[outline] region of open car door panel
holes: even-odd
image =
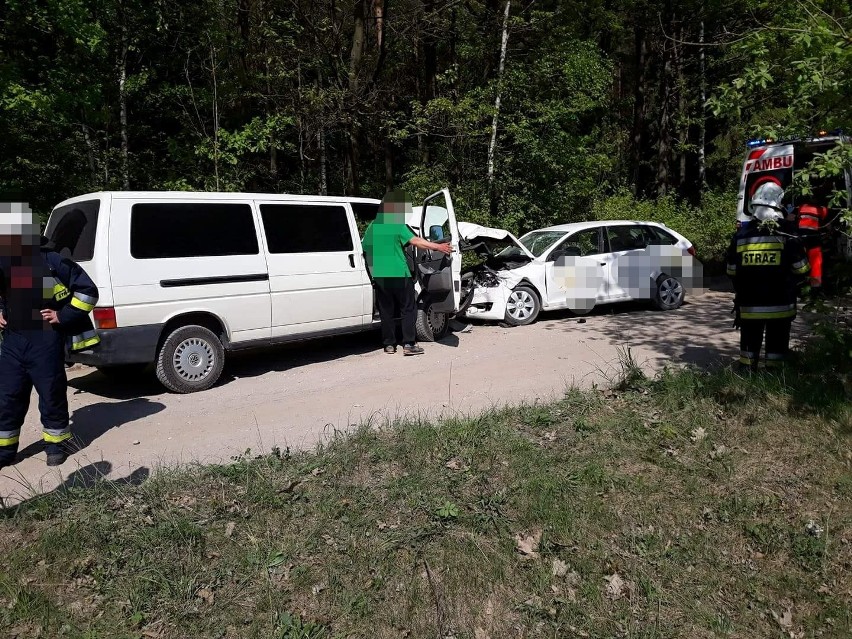
[[[459,312],[461,295],[461,256],[459,246],[460,236],[451,197],[448,189],[444,189],[424,199],[421,213],[420,226],[422,237],[435,243],[449,243],[453,249],[450,255],[418,248],[415,253],[415,266],[416,276],[422,287],[422,294],[432,306],[432,311],[453,314]]]

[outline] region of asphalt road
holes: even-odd
[[[187,395],[168,394],[151,375],[129,383],[112,380],[90,368],[69,371],[69,391],[73,430],[81,449],[57,470],[45,467],[35,395],[23,430],[18,464],[0,471],[0,495],[7,506],[41,492],[99,477],[121,482],[140,482],[156,469],[191,462],[222,462],[249,449],[254,453],[267,453],[274,447],[304,448],[364,420],[383,421],[408,416],[431,418],[452,414],[473,414],[489,407],[522,401],[545,401],[559,396],[570,386],[606,385],[619,371],[619,347],[629,346],[635,359],[650,371],[669,363],[706,365],[736,357],[738,334],[731,327],[731,293],[711,289],[690,297],[680,310],[662,313],[635,303],[598,308],[582,322],[567,312],[544,313],[535,325],[506,329],[493,324],[474,324],[468,332],[453,333],[441,343],[425,344],[425,356],[384,355],[375,332],[234,355],[227,363],[221,381],[210,391]]]

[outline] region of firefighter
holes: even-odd
[[[756,371],[765,331],[765,355],[767,368],[779,367],[784,361],[789,348],[791,324],[796,315],[797,292],[802,279],[810,268],[800,241],[790,231],[782,204],[783,190],[776,184],[769,183],[757,189],[749,207],[755,221],[735,234],[727,251],[727,272],[734,282],[736,325],[741,331],[739,363]]]
[[[799,205],[797,213],[799,234],[807,251],[807,255],[810,266],[810,288],[815,291],[820,289],[822,285],[823,260],[821,231],[828,216],[828,211],[827,207],[814,204],[810,200]]]
[[[0,212],[0,327],[3,331],[3,345],[0,351],[0,469],[14,463],[22,425],[29,407],[31,391],[34,387],[38,396],[48,466],[58,466],[68,458],[70,433],[65,366],[65,348],[75,351],[87,350],[98,344],[99,339],[88,316],[98,300],[98,289],[81,267],[69,259],[61,257],[40,235],[32,213],[20,205],[17,210]]]

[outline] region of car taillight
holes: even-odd
[[[694,257],[696,256],[696,252],[694,246],[690,245],[688,249],[687,250],[690,255]]]
[[[96,307],[93,312],[95,328],[100,329],[112,329],[117,328],[115,309],[111,307]]]

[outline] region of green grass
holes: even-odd
[[[801,358],[799,373],[742,377],[730,371],[669,371],[650,381],[624,356],[624,374],[612,390],[570,391],[560,403],[516,407],[472,419],[366,427],[310,453],[247,455],[232,464],[163,472],[137,488],[108,483],[41,496],[0,515],[0,627],[19,637],[250,637],[284,639],[419,637],[847,637],[852,636],[852,410],[843,384],[830,381],[845,371],[811,373],[827,356],[813,349]],[[537,537],[533,555],[523,555],[516,540]]]

